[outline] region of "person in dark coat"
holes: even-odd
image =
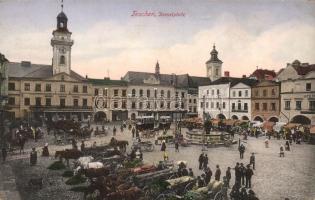
[[[3,147],[2,150],[2,159],[4,163],[6,160],[7,155],[7,151],[5,147]]]
[[[241,180],[241,184],[244,185],[245,185],[245,179],[246,169],[243,164],[242,162],[240,165],[239,171],[240,169]]]
[[[37,152],[35,148],[32,148],[32,150],[30,154],[30,164],[31,166],[36,165],[37,161]]]
[[[205,169],[209,166],[207,166],[209,161],[208,158],[207,154],[206,153],[203,159],[203,168]]]
[[[255,170],[255,156],[253,152],[252,155],[250,157],[250,164],[253,165],[253,170]]]
[[[241,175],[239,163],[237,161],[235,168],[234,167],[235,171],[235,185],[238,185],[240,188],[241,182]]]
[[[117,131],[115,126],[114,125],[113,132],[113,136],[117,135],[116,134],[116,130]]]
[[[179,144],[177,140],[175,142],[175,152],[179,152]]]
[[[240,159],[243,159],[245,150],[245,147],[242,143],[239,147],[240,157]]]
[[[230,196],[232,200],[240,200],[240,194],[239,187],[235,184],[232,189],[230,193]]]
[[[202,170],[203,165],[203,161],[204,157],[203,153],[201,153],[198,160],[199,162],[199,170]]]
[[[247,200],[248,196],[246,189],[246,188],[243,187],[241,190],[240,194],[240,198],[238,199],[243,200]]]
[[[45,157],[49,157],[48,143],[45,143],[45,146],[43,147],[42,156]]]
[[[231,177],[231,170],[230,172],[231,168],[229,167],[228,167],[226,173],[227,185],[229,189],[230,187],[230,185],[229,185]]]
[[[210,181],[212,176],[212,172],[210,168],[208,166],[207,169],[205,171],[205,183],[208,185]]]
[[[81,146],[81,151],[83,152],[85,149],[85,144],[83,140],[82,139]]]
[[[216,181],[220,181],[221,169],[220,171],[219,165],[216,165],[215,179]]]
[[[166,149],[166,145],[165,141],[163,141],[161,147],[161,151],[165,151]]]
[[[132,129],[132,138],[136,137],[135,136],[135,133],[136,131],[134,127]]]
[[[189,168],[189,171],[188,176],[194,177],[194,172],[193,174],[192,168]]]
[[[247,168],[245,173],[246,177],[246,188],[251,188],[251,178],[253,174],[253,171],[250,167],[250,165],[247,165]]]
[[[72,139],[72,148],[74,149],[78,149],[77,143],[75,139]]]
[[[203,179],[199,176],[197,178],[197,187],[200,188],[205,186],[205,183]]]
[[[248,192],[248,200],[259,200],[256,196],[255,192],[254,191],[250,189]],[[290,200],[287,198],[285,198],[285,200]]]

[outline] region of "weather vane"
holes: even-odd
[[[61,8],[63,12],[63,0],[61,0]]]

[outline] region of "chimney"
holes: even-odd
[[[230,77],[230,72],[229,71],[225,71],[224,73],[224,77]]]
[[[242,78],[246,78],[246,75],[242,75]]]
[[[86,75],[85,78],[88,79],[88,75]]]

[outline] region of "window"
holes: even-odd
[[[136,109],[136,102],[132,102],[131,107],[132,109]]]
[[[136,90],[134,89],[132,89],[132,97],[135,97],[136,95]]]
[[[263,96],[266,97],[267,95],[267,90],[263,90]]]
[[[150,109],[151,106],[149,100],[146,105],[146,108],[149,109]]]
[[[150,90],[147,90],[147,97],[150,97]]]
[[[44,105],[48,106],[51,106],[51,98],[46,98],[46,104]]]
[[[62,81],[64,81],[64,75],[62,75],[61,78]]]
[[[194,107],[193,111],[196,113],[197,111],[197,107]]]
[[[260,108],[259,103],[255,103],[255,110],[260,110]]]
[[[35,91],[38,91],[36,92],[41,91],[41,84],[35,84]]]
[[[309,101],[309,110],[310,110],[314,111],[315,109],[315,101]]]
[[[160,102],[160,108],[164,108],[164,102],[162,102],[164,101]]]
[[[94,94],[96,97],[99,93],[99,89],[95,88],[94,93]]]
[[[154,97],[157,98],[157,89],[155,87],[154,92]]]
[[[65,92],[65,85],[60,85],[60,92]]]
[[[116,101],[114,101],[114,108],[117,109],[118,107],[118,102]]]
[[[170,91],[168,89],[167,94],[167,98],[170,98],[171,94],[170,96]]]
[[[211,108],[214,108],[214,102],[211,102]]]
[[[219,71],[216,67],[215,71],[215,75],[218,76],[219,75]]]
[[[122,97],[126,97],[126,90],[122,90]]]
[[[203,102],[200,102],[200,108],[203,108],[204,106]]]
[[[157,109],[157,104],[158,103],[154,102],[154,109]]]
[[[248,90],[245,90],[245,97],[248,97]]]
[[[206,102],[206,108],[210,107],[209,106],[209,102]]]
[[[242,95],[242,91],[239,91],[238,94],[239,97],[243,96]]]
[[[30,91],[30,83],[24,83],[24,90],[26,91]]]
[[[170,102],[167,102],[167,109],[170,109]]]
[[[311,91],[311,83],[306,83],[306,91]]]
[[[219,89],[217,89],[217,95],[221,94],[220,93]]]
[[[15,98],[13,97],[9,97],[8,100],[8,104],[11,105],[15,105]]]
[[[185,98],[185,92],[182,92],[181,94],[181,98]]]
[[[285,101],[285,110],[290,110],[290,101]]]
[[[301,110],[301,101],[296,101],[296,110]]]
[[[24,104],[25,106],[29,106],[30,104],[30,98],[24,98]]]
[[[189,112],[192,112],[192,107],[190,105],[189,110]]]
[[[122,109],[126,109],[126,101],[124,99],[122,102]]]
[[[233,97],[237,96],[236,95],[236,92],[234,90],[233,92]]]
[[[65,56],[63,55],[60,56],[59,64],[65,64]]]
[[[47,91],[45,92],[51,92],[51,84],[46,84],[45,90]]]
[[[82,89],[83,94],[84,93],[87,93],[87,86],[85,84]]]
[[[8,84],[8,90],[10,91],[14,91],[15,89],[15,83],[12,83],[12,82]]]
[[[139,102],[139,109],[143,109],[143,103],[141,102]]]
[[[73,87],[73,91],[74,93],[78,93],[78,85],[74,85]]]
[[[181,102],[181,107],[183,110],[185,106],[184,102]]]
[[[276,104],[275,103],[271,103],[271,110],[274,111],[276,110]]]
[[[197,100],[195,99],[193,101],[195,105],[197,102]]]
[[[225,109],[226,105],[225,101],[224,103],[223,101],[223,109]]]
[[[74,107],[78,107],[79,106],[78,99],[73,99],[73,105]]]
[[[232,110],[235,110],[235,103],[232,103]]]
[[[41,106],[41,98],[40,97],[36,97],[35,100],[35,105],[37,106]]]
[[[241,110],[241,103],[238,103],[238,110]]]
[[[267,111],[267,103],[263,103],[263,110],[266,111]]]
[[[177,91],[175,94],[176,99],[177,98],[178,98],[179,93]]]
[[[206,90],[207,95],[209,95],[209,90]]]
[[[106,96],[108,96],[108,89],[106,87],[103,91],[103,95]]]
[[[82,99],[82,105],[83,107],[87,107],[87,99],[83,98],[85,99]]]
[[[114,92],[114,96],[118,96],[118,89],[115,89]]]
[[[275,95],[275,89],[272,89],[271,92],[272,95]]]
[[[259,90],[255,90],[255,96],[258,97],[259,95]]]
[[[248,104],[246,103],[244,103],[244,110],[247,111],[248,109]]]
[[[192,103],[192,101],[193,100],[189,99],[189,103]]]
[[[212,96],[214,95],[214,90],[213,88],[211,92]]]
[[[216,103],[216,108],[219,108],[219,102]]]
[[[139,94],[140,97],[144,96],[143,95],[143,91],[144,90],[140,89]]]
[[[62,98],[60,100],[60,107],[65,107],[65,100],[66,99]]]

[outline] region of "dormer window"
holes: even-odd
[[[63,56],[60,56],[60,59],[59,64],[65,64],[65,56],[61,55]]]

